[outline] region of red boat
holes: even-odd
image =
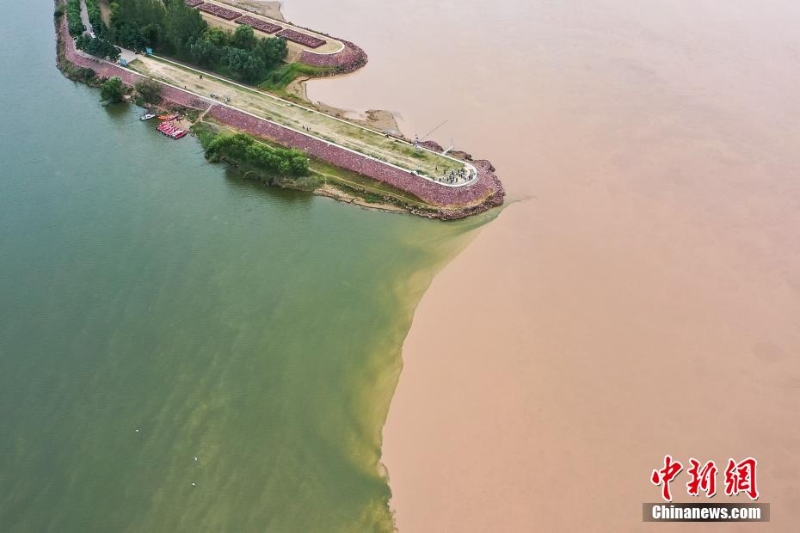
[[[187,135],[188,132],[179,128],[170,122],[161,122],[157,128],[159,132],[174,139],[179,139]]]

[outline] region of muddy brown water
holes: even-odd
[[[404,350],[405,365],[384,432],[384,452],[400,531],[642,531],[641,503],[660,498],[648,477],[669,452],[681,461],[757,457],[761,502],[772,504],[772,523],[757,526],[770,531],[796,530],[800,439],[796,415],[800,407],[800,172],[799,153],[800,4],[785,0],[762,3],[708,0],[698,2],[550,1],[465,2],[289,0],[283,8],[287,18],[353,40],[370,53],[370,64],[357,75],[309,84],[309,97],[353,110],[384,108],[398,112],[405,134],[424,134],[446,120],[433,137],[494,161],[509,194],[509,206],[435,281],[419,307]],[[686,500],[685,473],[673,485],[678,500]],[[729,525],[725,531],[750,531],[753,526]],[[476,279],[483,280],[479,289],[464,290]],[[719,494],[713,501],[739,501]],[[445,328],[440,317],[453,317]]]

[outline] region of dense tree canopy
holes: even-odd
[[[141,51],[148,46],[160,53],[251,83],[263,81],[271,71],[277,67],[287,58],[287,46],[284,38],[259,38],[250,26],[240,25],[233,33],[209,25],[196,10],[186,5],[183,0],[115,0],[111,5],[111,26],[108,31],[108,38],[124,47]]]
[[[135,88],[136,90],[145,102],[153,104],[158,104],[161,100],[162,85],[155,80],[147,79],[143,79],[135,84]]]
[[[306,154],[299,150],[289,149],[272,148],[257,142],[250,136],[243,134],[235,134],[231,135],[220,135],[210,142],[206,148],[207,157],[214,162],[221,159],[246,164],[272,174],[286,176],[302,176],[308,174],[308,159]]]
[[[231,45],[242,50],[254,50],[258,40],[254,32],[253,28],[246,24],[244,25],[239,25],[234,32],[231,41]]]
[[[230,70],[243,80],[250,83],[260,81],[263,77],[265,73],[265,65],[262,59],[258,55],[246,50],[235,48],[230,48],[227,53],[228,59],[228,66]]]
[[[116,77],[112,77],[104,82],[101,86],[101,97],[104,101],[113,102],[122,102],[125,93],[125,89],[120,78]]]
[[[76,47],[77,48],[97,57],[102,58],[107,58],[112,61],[116,61],[120,56],[120,49],[115,46],[109,41],[99,37],[91,37],[85,34],[78,37],[75,41]]]
[[[286,58],[288,52],[286,39],[281,38],[260,39],[255,48],[255,53],[259,55],[264,62],[267,70],[271,70],[279,66]]]
[[[100,0],[85,0],[89,21],[96,35],[103,36],[106,34],[107,28],[103,22],[100,9]]]
[[[68,0],[66,7],[68,27],[68,30],[71,36],[76,37],[82,34],[86,29],[81,20],[80,5],[79,0]]]

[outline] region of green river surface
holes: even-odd
[[[142,110],[130,105],[101,106],[98,91],[65,79],[56,68],[51,3],[5,2],[0,24],[4,50],[0,54],[0,398],[0,532],[366,532],[391,530],[389,483],[380,470],[381,430],[402,365],[400,352],[415,307],[436,272],[468,243],[475,229],[494,215],[451,224],[370,211],[299,193],[265,188],[243,180],[225,166],[207,164],[194,137],[172,142],[156,132],[154,123],[137,120]]]

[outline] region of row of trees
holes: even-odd
[[[72,37],[77,37],[83,34],[87,29],[84,25],[81,18],[81,13],[80,0],[68,0],[66,6],[66,11],[68,19],[68,28],[69,32]],[[87,11],[90,23],[94,31],[99,35],[103,35],[107,29],[102,19],[99,3],[100,0],[85,0],[87,7]],[[56,11],[57,15],[64,12],[64,8],[59,7]]]
[[[110,41],[98,36],[91,36],[86,33],[86,28],[82,22],[80,0],[68,0],[65,8],[56,9],[56,16],[60,16],[65,10],[67,15],[68,31],[75,39],[75,47],[97,57],[109,59],[116,62],[120,55],[120,50]],[[106,34],[108,28],[103,24],[99,6],[99,0],[86,0],[88,12],[93,29],[100,35]]]
[[[124,85],[119,77],[112,77],[107,80],[100,86],[101,90],[101,99],[108,102],[113,103],[121,102],[124,98],[126,90]]]
[[[68,0],[66,7],[68,29],[69,33],[73,38],[83,34],[86,29],[82,22],[80,4],[79,0]]]
[[[148,47],[156,50],[163,54],[252,83],[262,81],[269,72],[285,60],[287,53],[286,41],[281,38],[258,38],[250,26],[242,25],[233,33],[209,26],[198,11],[186,5],[183,0],[117,0],[111,4],[111,24],[108,30],[108,38],[124,47],[141,51]]]
[[[308,159],[306,154],[300,150],[275,148],[257,142],[250,136],[243,134],[234,134],[215,137],[206,147],[206,157],[213,162],[223,160],[252,167],[270,174],[276,174],[284,176],[303,176],[308,174]]]
[[[116,61],[120,56],[121,52],[119,48],[115,46],[109,41],[101,37],[92,37],[86,34],[82,34],[75,39],[76,48],[90,54],[100,58],[107,58],[112,61]]]
[[[96,35],[101,36],[105,35],[107,28],[103,22],[100,7],[100,0],[85,0],[89,21]]]

